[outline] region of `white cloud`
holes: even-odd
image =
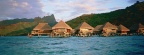
[[[3,17],[3,18],[0,18],[0,20],[4,20],[4,19],[4,16],[6,20],[8,18],[6,17],[15,18],[33,18],[39,16],[44,16],[46,13],[42,11],[43,6],[41,2],[39,1],[41,0],[0,0],[0,8],[1,6],[0,13],[0,17]]]
[[[55,1],[50,0],[46,0],[43,2],[45,5],[44,11],[45,11],[55,14],[55,16],[59,16],[60,17],[56,17],[56,19],[59,18],[64,18],[60,16],[62,16],[61,14],[65,14],[64,17],[67,17],[64,19],[68,19],[69,18],[70,19],[80,15],[85,14],[96,13],[98,10],[99,12],[99,10],[104,11],[109,9],[107,8],[102,8],[104,10],[102,10],[101,9],[100,7],[105,5],[111,1],[113,0],[53,0]]]

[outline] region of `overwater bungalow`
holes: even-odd
[[[82,37],[87,36],[91,36],[93,32],[93,30],[94,28],[85,22],[81,23],[78,27],[75,28],[75,34],[78,36],[84,36]]]
[[[52,28],[47,24],[49,23],[40,23],[32,30],[31,35],[36,35],[40,36],[43,35],[48,35],[52,32]]]
[[[56,24],[56,25],[52,27],[53,32],[52,33],[53,38],[55,36],[56,37],[57,36],[61,36],[62,38],[62,36],[66,37],[71,35],[72,33],[72,28],[67,24],[63,21],[61,19],[61,21]]]
[[[118,31],[119,35],[127,35],[130,30],[126,27],[122,25],[119,25],[118,27]]]
[[[112,36],[116,34],[118,29],[117,27],[109,22],[106,23],[102,26],[100,30],[102,30],[102,35],[105,36]]]
[[[130,32],[134,35],[144,35],[144,24],[143,26],[140,22],[139,24],[136,24],[130,27]]]
[[[98,25],[94,28],[94,32],[93,30],[94,34],[98,35],[96,34],[101,34],[102,32],[100,31],[103,31],[99,29],[104,25]]]

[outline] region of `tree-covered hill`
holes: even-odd
[[[15,18],[17,19],[6,20],[0,21],[0,27],[7,26],[13,24],[15,24],[21,22],[34,22],[34,20],[33,19],[21,18],[23,19]]]
[[[4,36],[2,35],[6,36],[11,35],[9,36],[16,35],[26,35],[31,32],[31,30],[38,24],[34,22],[19,22],[19,23],[8,25],[10,26],[5,26],[4,28],[0,29],[0,35],[1,35]]]
[[[134,24],[140,23],[144,24],[144,2],[138,2],[138,0],[135,4],[129,7],[127,7],[123,12],[125,13],[122,14],[116,19],[114,21],[115,24],[123,24],[127,26],[128,27],[132,26]]]
[[[75,18],[69,21],[66,22],[73,28],[75,28],[79,24],[84,21],[91,25],[91,26],[95,27],[97,25],[103,24],[107,22],[110,22],[116,25],[122,24],[126,26],[126,27],[130,27],[132,25],[137,23],[141,23],[144,24],[144,2],[139,2],[137,1],[136,3],[131,6],[128,7],[124,9],[121,9],[107,13],[97,14],[85,14]]]

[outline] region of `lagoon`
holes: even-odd
[[[37,36],[31,37],[33,38],[29,38],[26,36],[9,36],[5,37],[0,37],[0,55],[143,55],[144,53],[144,36],[123,36],[107,37],[100,37],[96,36],[90,37],[75,37],[61,38],[52,38],[44,36],[43,36],[39,38]]]

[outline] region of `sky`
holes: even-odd
[[[57,21],[64,20],[62,21],[67,21],[84,14],[88,14],[95,13],[95,14],[100,13],[104,13],[109,12],[120,9],[123,9],[127,7],[132,5],[133,4],[137,1],[141,1],[140,2],[144,1],[144,0],[0,0],[0,21],[2,20],[18,18],[30,18],[39,17],[37,16],[41,17],[49,15],[54,14],[55,17]]]

